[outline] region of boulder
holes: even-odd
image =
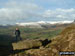
[[[42,44],[39,40],[23,40],[25,41],[21,41],[14,43],[13,44],[12,42],[13,50],[17,50],[26,49],[37,48],[43,45]]]

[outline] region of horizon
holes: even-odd
[[[17,22],[13,24],[0,24],[1,25],[5,26],[10,25],[32,25],[36,24],[34,25],[38,24],[36,25],[43,24],[48,24],[46,23],[51,24],[60,24],[58,23],[63,24],[73,23],[74,21],[75,20],[71,21],[67,21],[63,20],[65,21],[38,21],[26,22]]]
[[[0,0],[0,24],[16,24],[18,22],[30,22],[45,21],[73,21],[75,18],[75,0],[68,0],[70,1],[66,0],[60,0],[62,1],[58,0],[42,0],[44,1],[40,0],[37,1],[33,0]]]

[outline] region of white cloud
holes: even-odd
[[[58,15],[55,17],[60,18],[66,18],[62,15]]]
[[[9,21],[14,22],[12,21],[17,21],[21,19],[24,20],[22,19],[27,19],[33,17],[33,15],[36,16],[35,12],[36,13],[39,9],[40,11],[41,7],[33,3],[26,3],[15,1],[11,1],[7,2],[6,5],[5,3],[3,8],[0,8],[0,21],[5,21],[3,22],[7,21],[8,22]]]
[[[72,19],[73,20],[75,18],[75,9],[74,8],[71,8],[71,9],[61,9],[61,8],[55,9],[55,10],[51,10],[49,9],[47,10],[44,8],[42,9],[42,7],[37,5],[37,4],[33,3],[33,0],[31,0],[31,1],[29,0],[28,1],[22,0],[22,1],[21,0],[12,0],[4,4],[2,8],[0,8],[0,21],[2,21],[4,23],[8,22],[9,20],[11,24],[11,22],[17,22],[21,20],[21,21],[24,21],[25,20],[26,21],[26,20],[32,20],[33,19],[34,21],[37,20],[38,17],[38,20],[42,20],[43,21],[45,19],[45,20],[56,19],[56,20],[60,20],[61,19],[61,20],[66,20],[67,19],[67,20],[71,20]],[[56,0],[55,0],[56,1]],[[30,1],[30,2],[29,1]],[[45,10],[45,11],[44,10]]]
[[[70,20],[72,19],[73,20],[75,16],[75,9],[73,8],[70,9],[61,9],[51,10],[47,10],[43,13],[43,17],[49,18],[49,19],[53,17],[54,18],[58,20],[60,19],[65,20],[71,19]]]
[[[68,9],[63,9],[59,8],[55,10],[59,12],[70,13],[75,12],[75,9],[74,8]]]

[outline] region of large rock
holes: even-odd
[[[42,46],[42,43],[38,40],[23,40],[25,41],[15,42],[17,43],[12,43],[13,49],[14,50],[18,50],[25,49],[36,48]]]

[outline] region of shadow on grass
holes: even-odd
[[[15,37],[13,37],[10,35],[0,35],[0,56],[6,56],[13,55],[18,53],[23,52],[26,50],[30,50],[29,49],[25,49],[17,50],[13,50],[13,48],[12,43],[15,42],[16,42],[15,39]],[[51,40],[46,39],[42,41],[43,40],[39,40],[43,43],[41,44],[45,47],[49,42],[50,44]],[[31,49],[38,49],[40,47],[34,47]],[[18,41],[17,40],[17,42],[18,42]]]
[[[46,40],[41,41],[43,40],[39,40],[42,42],[42,46],[44,46],[44,48],[47,44],[53,42],[51,40],[45,39]]]
[[[8,56],[11,52],[12,54],[13,49],[12,44],[12,39],[11,41],[12,37],[10,35],[6,35],[0,34],[0,56]],[[11,37],[11,38],[10,39],[10,37]]]
[[[13,37],[10,35],[4,35],[0,34],[0,56],[8,56],[14,54],[21,53],[19,52],[24,52],[25,50],[26,49],[18,50],[13,50],[13,48],[12,43],[15,42],[16,42],[15,39],[15,37]],[[17,42],[18,42],[18,41],[17,40]]]

